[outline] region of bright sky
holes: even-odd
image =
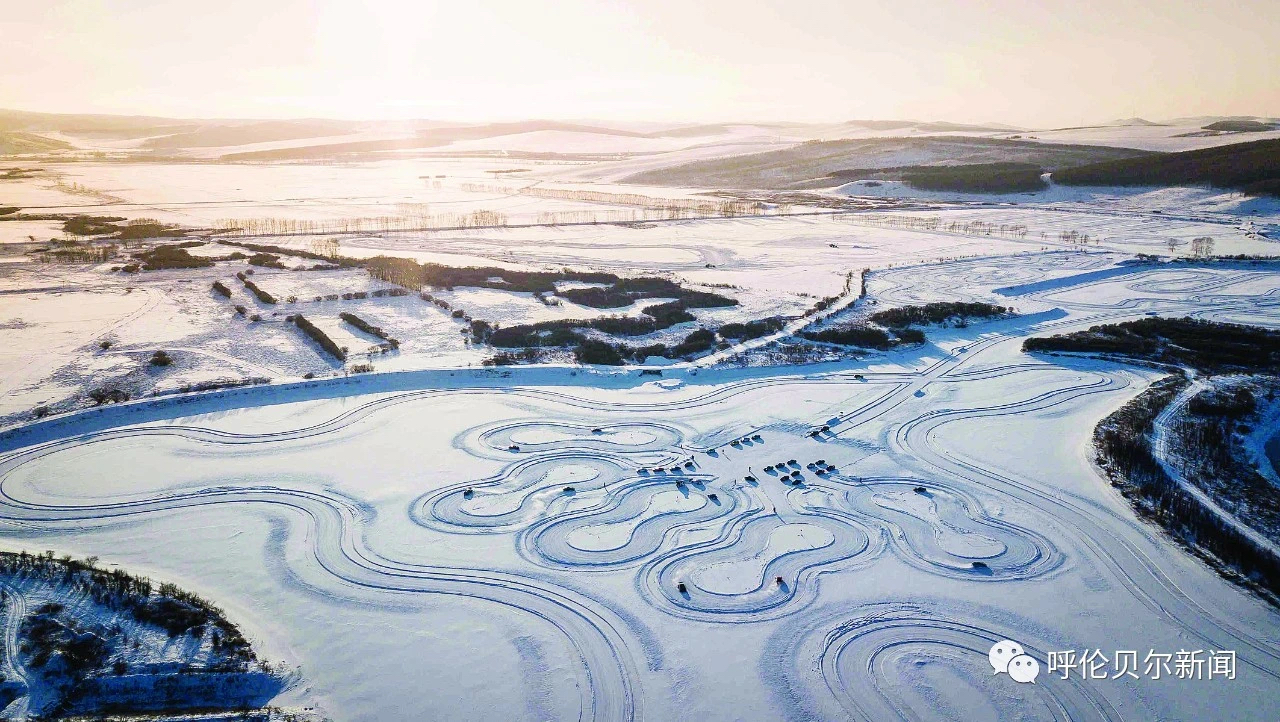
[[[1261,0],[421,0],[0,0],[0,107],[59,112],[129,113],[195,117],[429,118],[453,120],[580,119],[717,121],[722,120],[834,121],[861,118],[1000,122],[1033,127],[1077,125],[1136,115],[1153,119],[1206,114],[1280,116],[1280,0]]]

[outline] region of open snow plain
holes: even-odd
[[[868,297],[884,306],[934,300],[1005,299],[1020,315],[964,328],[932,329],[924,347],[839,364],[783,368],[667,367],[660,376],[565,367],[419,370],[163,399],[37,422],[7,433],[0,458],[0,529],[6,546],[84,554],[174,582],[222,604],[266,657],[297,668],[296,682],[279,703],[316,706],[335,719],[642,719],[1271,720],[1280,717],[1280,613],[1217,575],[1141,520],[1090,464],[1093,426],[1160,376],[1155,372],[1100,360],[1025,355],[1022,339],[1156,314],[1280,326],[1280,275],[1272,264],[1124,264],[1129,255],[1101,251],[1003,254],[877,271]],[[1235,679],[1119,678],[1065,680],[1045,667],[1049,652],[1087,649],[1147,652],[1234,651]],[[1042,666],[1035,685],[992,673],[987,650],[1002,639],[1017,640]]]

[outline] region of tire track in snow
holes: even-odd
[[[43,448],[30,454],[12,455],[0,462],[0,519],[24,523],[59,524],[108,520],[124,522],[143,515],[215,505],[251,504],[303,517],[311,533],[305,534],[314,559],[331,577],[347,585],[379,593],[405,593],[461,596],[498,604],[534,616],[556,627],[565,636],[580,658],[585,681],[578,685],[582,695],[580,719],[631,721],[641,714],[634,686],[637,675],[628,647],[625,623],[612,617],[600,604],[562,588],[517,575],[490,570],[410,564],[386,559],[369,549],[364,534],[373,512],[356,502],[331,494],[270,486],[213,487],[191,492],[163,494],[146,499],[98,504],[61,505],[22,500],[13,496],[5,481],[14,468],[59,449]]]

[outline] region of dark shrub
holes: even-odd
[[[816,332],[805,331],[800,335],[810,340],[826,343],[882,350],[886,350],[892,347],[893,343],[887,333],[882,329],[866,326],[847,326],[827,329]]]
[[[900,343],[909,344],[917,344],[926,342],[926,335],[922,330],[914,328],[904,328],[902,329],[895,329],[893,333],[897,338]]]
[[[399,341],[391,337],[382,329],[367,322],[354,314],[348,312],[344,312],[339,314],[341,319],[365,332],[382,339],[387,342],[392,349],[398,348],[400,344]]]
[[[663,344],[653,344],[645,346],[631,349],[631,356],[638,362],[643,363],[646,358],[651,357],[669,357],[677,356]]]
[[[242,279],[243,285],[253,293],[258,299],[264,303],[273,305],[278,302],[272,295],[258,287],[255,283],[246,279]]]
[[[878,312],[868,317],[871,322],[890,327],[904,327],[911,324],[937,324],[951,319],[988,318],[1001,316],[1009,311],[1006,307],[983,303],[948,302],[938,302],[917,306],[907,306]]]
[[[346,357],[346,353],[344,349],[340,347],[320,329],[313,324],[301,314],[297,314],[294,318],[294,323],[321,346],[325,350],[340,361],[345,361]]]
[[[63,224],[63,231],[70,234],[83,236],[108,234],[117,232],[121,229],[114,224],[126,220],[122,217],[77,215],[65,220]]]
[[[493,332],[493,327],[487,321],[481,320],[472,320],[470,323],[470,329],[473,339],[478,343],[487,340]]]
[[[89,393],[90,398],[94,401],[96,405],[102,405],[108,403],[121,403],[129,400],[130,396],[128,392],[120,389],[95,389]]]
[[[574,355],[577,362],[584,364],[613,365],[622,365],[624,361],[618,350],[611,345],[602,341],[591,339],[583,339],[574,350]]]
[[[165,630],[171,638],[207,624],[210,620],[210,614],[207,610],[180,600],[164,597],[153,597],[134,608],[134,615],[141,621],[155,625]]]
[[[785,322],[778,316],[741,323],[730,323],[720,327],[717,331],[721,337],[727,339],[747,340],[761,337],[781,330]]]
[[[280,269],[285,269],[284,264],[280,261],[278,256],[270,253],[255,253],[247,258],[248,263],[256,266]]]
[[[671,348],[670,353],[677,357],[682,357],[705,352],[711,349],[715,343],[716,337],[715,332],[702,328],[689,333],[682,342]]]
[[[161,245],[143,253],[136,254],[136,258],[141,261],[143,270],[149,271],[167,269],[186,269],[208,267],[215,265],[214,260],[192,256],[185,248],[178,245]]]

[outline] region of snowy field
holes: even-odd
[[[0,178],[0,203],[34,214],[80,214],[154,220],[196,229],[243,229],[242,237],[276,230],[302,230],[340,235],[345,232],[500,225],[639,221],[671,217],[664,205],[674,200],[712,202],[702,191],[577,183],[569,179],[582,162],[448,156],[409,159],[374,159],[358,162],[297,164],[63,162],[0,162],[0,172],[15,168],[36,169],[31,175],[15,179]],[[60,221],[29,220],[0,222],[0,246],[62,237]],[[550,193],[575,191],[633,195],[617,202],[546,196]]]
[[[115,384],[136,396],[171,392],[188,386],[246,379],[295,380],[307,374],[326,376],[342,369],[284,319],[299,312],[340,336],[355,355],[379,341],[343,325],[338,314],[350,311],[404,342],[399,351],[370,358],[377,371],[478,366],[492,351],[466,343],[460,320],[415,296],[316,301],[342,293],[375,291],[389,287],[356,269],[316,272],[255,268],[242,261],[223,261],[210,268],[120,274],[119,263],[61,265],[14,262],[0,276],[0,426],[23,423],[42,405],[60,413],[76,407],[92,389]],[[1088,234],[1088,261],[1106,267],[1135,252],[1187,257],[1194,237],[1213,236],[1218,254],[1273,254],[1280,246],[1225,213],[1168,216],[1080,207],[949,204],[932,211],[853,213],[678,221],[630,225],[545,226],[342,236],[341,254],[356,257],[392,255],[451,265],[489,265],[507,268],[599,270],[625,275],[661,275],[699,289],[727,294],[741,303],[733,308],[695,309],[698,319],[637,343],[669,342],[702,323],[716,325],[774,315],[799,315],[819,298],[839,293],[849,272],[974,257],[1006,257],[1080,248],[1061,239],[1064,233]],[[527,293],[461,288],[434,294],[473,316],[506,325],[640,312],[640,307],[600,310],[565,301],[548,307]],[[255,283],[282,302],[274,306],[259,302],[234,276],[252,270]],[[954,224],[973,228],[976,223],[1025,227],[1023,234],[947,230]],[[247,239],[306,251],[314,239],[296,236]],[[192,255],[215,257],[240,249],[222,243],[191,248]],[[171,367],[149,367],[150,354],[162,348],[177,360]],[[899,221],[938,219],[933,231],[904,226]],[[223,282],[233,294],[228,300],[210,291],[213,281]],[[291,268],[315,262],[287,256],[284,264]]]
[[[1274,720],[1280,718],[1280,612],[1217,574],[1136,515],[1093,465],[1093,427],[1161,377],[1158,371],[1114,362],[1022,353],[1023,339],[1160,314],[1280,328],[1280,264],[1192,257],[1208,236],[1214,256],[1280,256],[1280,202],[1205,189],[1063,188],[1001,197],[926,193],[890,181],[813,191],[807,205],[779,202],[737,218],[686,212],[704,191],[620,185],[622,177],[701,159],[787,148],[807,140],[935,135],[936,130],[836,126],[747,125],[609,133],[545,129],[453,141],[415,155],[369,154],[345,162],[218,163],[221,153],[294,148],[315,138],[193,149],[161,162],[112,162],[144,151],[146,138],[84,144],[61,158],[5,162],[42,171],[0,182],[0,204],[33,212],[152,218],[186,227],[211,267],[123,273],[121,263],[35,263],[30,247],[63,236],[61,220],[0,221],[0,547],[89,557],[183,587],[219,605],[265,660],[288,670],[289,686],[272,704],[344,720],[439,719]],[[332,237],[351,259],[386,255],[450,265],[655,276],[739,301],[629,343],[672,343],[699,327],[785,315],[787,328],[691,362],[620,368],[551,364],[484,369],[494,349],[472,341],[456,311],[504,326],[642,312],[656,298],[609,310],[497,288],[430,289],[445,308],[370,277],[360,268],[303,271],[317,260],[286,253],[278,269],[227,258],[243,241],[303,252]],[[848,278],[855,286],[834,321],[931,301],[978,301],[1013,307],[1015,315],[962,327],[928,328],[927,343],[827,364],[737,368],[720,361],[787,337],[817,300],[843,293]],[[1235,654],[1234,678],[1138,673],[1062,678],[1048,655],[1061,652]],[[956,131],[964,135],[1177,150],[1270,136],[1203,135],[1192,118],[1181,124],[1041,131]],[[1035,685],[992,673],[987,650],[1009,638],[1041,664]],[[286,319],[300,313],[349,351],[348,366],[334,359]],[[348,312],[401,341],[396,351],[341,318]],[[1250,444],[1276,458],[1276,428],[1255,428]],[[93,391],[126,389],[134,401],[90,407]],[[399,131],[367,129],[326,140],[385,140]],[[505,223],[464,222],[453,223],[478,212],[501,214]],[[270,224],[324,231],[311,235],[270,232]],[[868,268],[866,299],[853,301],[861,271]],[[262,302],[237,274],[280,301]]]
[[[1280,613],[1217,576],[1140,520],[1090,465],[1089,439],[1095,422],[1141,391],[1156,374],[1109,362],[1028,356],[1019,350],[1023,338],[1159,313],[1280,325],[1280,275],[1269,265],[1116,265],[1125,255],[1100,253],[1015,254],[896,268],[875,274],[871,294],[883,305],[941,299],[1004,298],[1022,314],[1009,320],[931,332],[927,346],[851,364],[775,370],[667,370],[662,377],[541,368],[409,372],[218,393],[53,419],[6,436],[0,468],[0,513],[7,548],[56,548],[168,579],[220,603],[268,658],[295,666],[303,679],[281,702],[319,706],[335,718],[566,719],[1275,719],[1280,713]],[[1086,649],[1151,651],[1230,650],[1238,655],[1235,679],[1064,679],[1044,667],[1049,651]],[[987,650],[1001,639],[1015,639],[1043,665],[1034,686],[991,673]],[[812,439],[807,432],[824,423],[831,432]]]

